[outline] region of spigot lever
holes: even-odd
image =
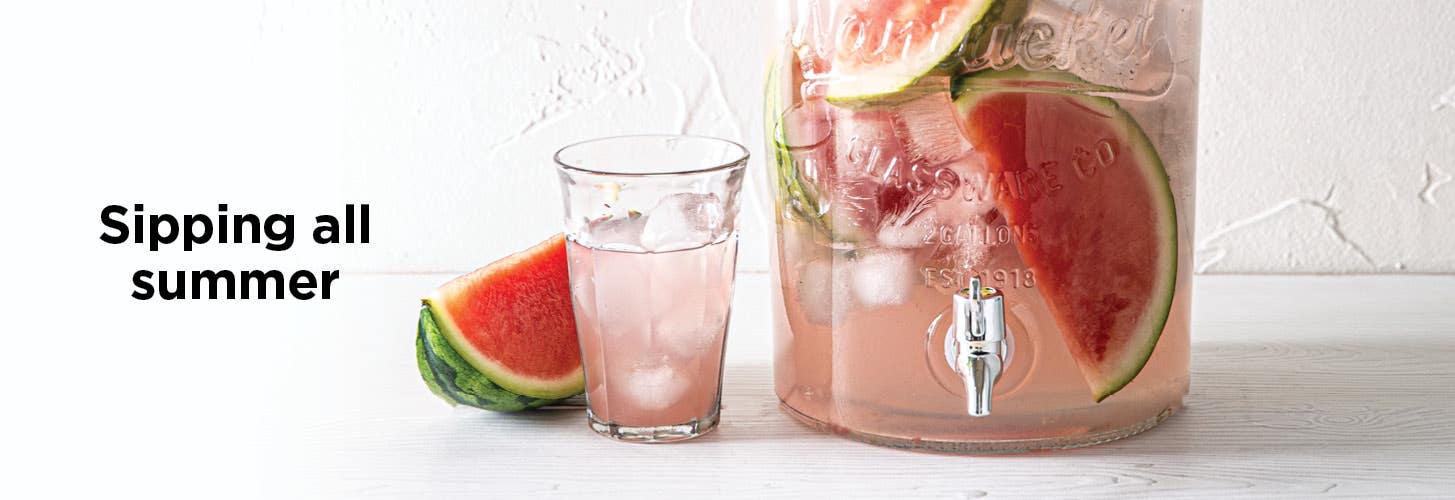
[[[1004,363],[1004,344],[1005,336],[1003,298],[997,289],[982,286],[978,277],[971,280],[970,287],[956,293],[953,298],[953,318],[952,333],[955,339],[955,369],[961,376],[965,384],[967,393],[967,411],[970,416],[981,417],[990,415],[994,384],[999,379]]]

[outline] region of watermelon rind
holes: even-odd
[[[972,32],[972,28],[986,19],[998,17],[992,13],[992,7],[1001,7],[1003,0],[960,0],[968,6],[959,16],[947,22],[946,27],[949,31],[939,33],[930,46],[908,54],[891,62],[851,71],[845,68],[833,68],[835,78],[828,86],[825,98],[830,102],[847,105],[878,102],[899,95],[912,88],[926,76],[941,70],[950,74],[958,65],[955,56],[964,45]]]
[[[779,196],[775,208],[783,212],[778,214],[779,218],[803,220],[827,234],[832,234],[819,208],[819,197],[815,190],[804,181],[793,159],[788,135],[783,118],[799,89],[793,88],[792,79],[779,80],[784,77],[779,70],[785,62],[781,58],[792,64],[791,69],[798,70],[798,61],[791,52],[777,55],[768,67],[765,88],[765,130],[769,135],[768,146],[774,151],[775,181],[774,185]]]
[[[1104,117],[1126,142],[1143,174],[1142,178],[1158,209],[1156,217],[1160,248],[1156,264],[1156,281],[1149,301],[1132,328],[1140,341],[1124,347],[1116,358],[1104,360],[1096,369],[1081,368],[1096,401],[1100,402],[1124,388],[1140,373],[1152,355],[1169,318],[1176,284],[1178,267],[1178,228],[1174,198],[1164,165],[1150,139],[1131,116],[1112,99],[1082,94],[1096,89],[1069,73],[1052,71],[1035,73],[1017,69],[1008,71],[986,71],[969,76],[956,83],[956,104],[962,116],[967,116],[981,98],[999,92],[1048,92],[1066,95],[1082,106]]]
[[[475,368],[451,346],[441,331],[430,308],[426,306],[420,309],[416,341],[417,363],[422,377],[433,393],[452,405],[465,405],[498,412],[513,412],[536,408],[560,401],[553,398],[539,398],[518,394],[502,387]]]
[[[1178,227],[1174,198],[1165,168],[1150,139],[1131,116],[1111,99],[1093,97],[1109,103],[1115,108],[1118,122],[1124,125],[1126,134],[1137,161],[1145,170],[1144,179],[1159,208],[1157,212],[1162,245],[1157,265],[1157,287],[1135,330],[1146,332],[1145,340],[1136,348],[1126,350],[1121,359],[1111,364],[1116,369],[1091,386],[1096,401],[1100,402],[1124,388],[1140,373],[1152,355],[1169,318],[1174,297],[1179,264]]]
[[[447,299],[441,295],[441,290],[437,290],[422,301],[432,315],[443,337],[459,356],[497,385],[513,393],[531,397],[547,399],[561,399],[583,393],[585,383],[583,370],[577,369],[569,376],[556,379],[543,379],[516,374],[471,346],[455,323],[444,304]]]

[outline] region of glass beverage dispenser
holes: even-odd
[[[1083,446],[1126,437],[1150,428],[1180,409],[1188,384],[1200,0],[791,0],[782,11],[781,46],[769,71],[766,102],[776,236],[772,244],[776,392],[786,412],[817,428],[880,445],[957,452],[995,452]]]

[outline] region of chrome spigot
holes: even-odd
[[[1005,335],[1003,297],[996,288],[982,287],[978,277],[972,279],[970,287],[956,293],[953,298],[953,316],[952,333],[954,340],[955,371],[962,377],[967,393],[967,411],[970,416],[981,417],[990,415],[993,387],[1002,372],[1005,359]]]

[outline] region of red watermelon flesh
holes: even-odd
[[[1099,402],[1121,389],[1139,373],[1153,351],[1169,313],[1177,274],[1177,232],[1175,210],[1167,176],[1153,146],[1131,117],[1107,98],[1055,93],[992,91],[969,91],[956,99],[972,144],[983,153],[989,174],[1005,182],[1015,181],[1026,189],[1003,191],[994,203],[1010,225],[1035,227],[1037,239],[1015,239],[1020,254],[1036,275],[1036,285],[1056,320],[1071,353]],[[1019,182],[1055,174],[1055,189],[1047,182]]]
[[[533,247],[507,257],[444,284],[424,300],[436,314],[440,329],[451,346],[473,366],[496,384],[517,394],[539,398],[564,398],[580,393],[584,388],[584,376],[570,296],[565,237],[559,234]]]
[[[830,22],[817,28],[823,31],[817,41],[831,45],[833,49],[825,65],[831,70],[827,98],[835,102],[872,100],[896,94],[915,84],[922,77],[934,71],[954,55],[976,23],[986,16],[996,0],[853,0],[828,4],[836,7],[829,15]]]

